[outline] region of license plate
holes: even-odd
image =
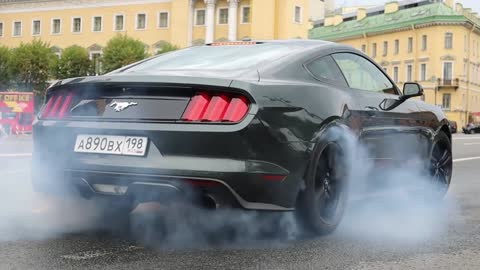
[[[148,139],[147,137],[118,136],[90,135],[78,135],[76,141],[74,151],[80,153],[92,153],[103,154],[120,155],[143,156],[145,155]]]

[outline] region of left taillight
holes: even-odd
[[[41,114],[41,117],[47,119],[62,119],[68,116],[69,115],[69,111],[71,108],[73,98],[74,98],[72,94],[68,94],[66,95],[55,95],[51,97],[50,97]]]

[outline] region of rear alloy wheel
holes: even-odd
[[[447,192],[450,184],[452,175],[453,161],[450,140],[444,132],[440,132],[437,136],[434,143],[430,161],[430,172],[432,179],[434,196],[439,199],[443,199]]]
[[[347,194],[347,178],[344,154],[340,146],[335,143],[328,143],[325,147],[315,158],[309,173],[306,190],[300,197],[297,214],[302,225],[310,232],[317,234],[327,234],[333,232],[339,224],[342,218],[345,209]]]

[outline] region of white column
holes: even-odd
[[[211,43],[214,41],[215,27],[215,12],[216,0],[205,0],[206,8],[206,32],[205,43]]]
[[[195,10],[195,6],[196,0],[189,0],[188,23],[188,31],[187,36],[188,34],[187,40],[188,46],[192,46],[193,36],[193,29],[194,19],[195,13],[194,15]]]
[[[238,6],[239,0],[229,0],[228,19],[228,37],[229,41],[236,41],[237,39],[237,22]]]

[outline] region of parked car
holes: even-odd
[[[457,122],[455,121],[449,121],[450,130],[452,134],[458,133],[457,132]]]
[[[480,133],[480,125],[478,124],[468,123],[464,128],[463,126],[463,131],[465,134],[469,134]]]
[[[91,199],[102,198],[114,205],[105,209],[128,212],[139,202],[156,201],[166,205],[181,199],[208,208],[231,207],[250,210],[295,211],[300,223],[316,234],[334,231],[342,218],[346,203],[348,174],[345,155],[349,147],[343,134],[357,134],[359,140],[368,144],[370,151],[368,160],[377,163],[392,162],[392,166],[406,163],[412,154],[423,159],[441,198],[448,190],[452,173],[451,135],[448,121],[441,109],[412,98],[423,95],[423,88],[418,83],[405,83],[402,93],[378,64],[361,52],[347,46],[321,41],[291,40],[287,41],[233,42],[208,44],[184,49],[154,57],[101,76],[61,80],[48,89],[46,101],[34,126],[33,185],[36,190],[52,194],[59,190],[73,190],[72,194]]]

